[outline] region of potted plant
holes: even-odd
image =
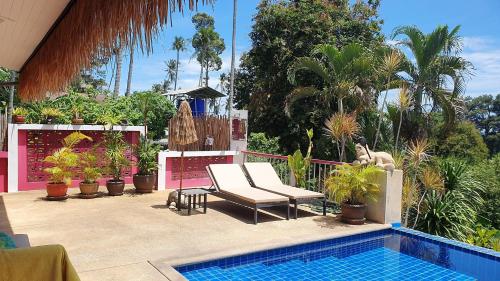
[[[27,114],[29,113],[27,109],[22,107],[18,107],[14,109],[12,113],[13,119],[14,122],[20,124],[25,123],[26,117]]]
[[[79,185],[82,198],[95,198],[98,194],[99,183],[96,181],[102,176],[101,170],[97,165],[97,158],[93,150],[91,151],[83,152],[80,156],[80,165],[82,169],[82,180]]]
[[[81,115],[82,106],[77,104],[74,104],[71,109],[73,114],[72,123],[74,125],[82,125],[84,124],[84,120],[81,116],[80,113]]]
[[[41,114],[45,119],[46,124],[52,124],[56,118],[62,117],[63,115],[63,114],[60,110],[56,108],[47,107],[42,109]]]
[[[375,180],[376,176],[384,170],[376,166],[372,165],[365,166],[361,165],[356,165],[344,164],[337,166],[325,183],[329,193],[330,199],[332,199],[341,205],[342,221],[351,224],[359,225],[364,223],[366,211],[368,201],[376,201],[380,190],[379,186]]]
[[[44,159],[44,162],[49,164],[52,166],[44,169],[44,170],[49,176],[49,180],[46,186],[47,190],[47,199],[62,200],[66,199],[67,191],[72,182],[73,172],[73,168],[79,164],[79,156],[73,149],[76,144],[85,139],[92,140],[91,138],[79,132],[74,132],[64,138],[62,142],[63,147],[55,151],[52,155],[48,156]]]
[[[137,146],[134,147],[134,155],[137,160],[137,164],[138,172],[133,175],[133,182],[137,193],[151,193],[153,189],[156,182],[156,176],[155,172],[158,168],[157,159],[158,152],[160,151],[160,147],[152,142],[142,135]]]
[[[104,143],[106,150],[105,155],[107,159],[107,169],[112,176],[112,178],[106,182],[106,186],[108,191],[108,195],[115,196],[123,195],[124,187],[125,183],[123,179],[121,179],[122,173],[123,168],[129,165],[129,161],[125,156],[125,152],[127,148],[127,144],[124,140],[123,134],[119,131],[110,130],[110,131],[105,132]]]

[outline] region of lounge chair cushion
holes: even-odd
[[[209,168],[215,181],[216,186],[220,192],[228,195],[233,196],[245,201],[256,204],[259,203],[284,202],[288,201],[288,198],[280,195],[252,187],[241,168],[238,164],[210,164]]]
[[[220,192],[233,196],[240,198],[242,200],[255,204],[279,202],[288,202],[289,198],[273,193],[260,189],[251,187],[251,188],[234,189],[227,191],[221,190]]]
[[[212,174],[216,181],[216,187],[220,190],[228,191],[235,190],[243,189],[247,188],[248,189],[252,188],[240,166],[237,164],[210,164],[209,168]]]
[[[252,180],[256,187],[288,197],[292,199],[299,199],[318,198],[325,197],[322,193],[311,191],[290,186],[283,184],[270,163],[266,162],[256,162],[254,163],[245,163],[244,166],[248,174]]]

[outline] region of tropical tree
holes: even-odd
[[[125,96],[129,96],[131,93],[131,85],[133,68],[134,60],[134,49],[136,42],[136,38],[134,35],[132,43],[130,46],[130,53],[129,64],[127,80],[127,84],[126,89]]]
[[[288,70],[288,78],[291,84],[298,85],[296,77],[298,72],[305,70],[313,73],[321,79],[322,87],[320,88],[313,86],[303,86],[295,88],[287,97],[286,104],[286,110],[290,115],[292,105],[297,101],[309,97],[318,97],[329,108],[335,99],[338,107],[337,111],[340,115],[344,115],[344,99],[350,96],[359,95],[365,85],[366,79],[372,73],[373,65],[372,56],[367,50],[357,43],[352,43],[339,50],[335,46],[327,44],[322,44],[315,47],[312,51],[310,56],[297,58],[291,65]],[[340,141],[341,151],[345,151],[345,147],[346,139],[343,133]],[[340,161],[343,161],[344,154]]]
[[[402,64],[405,73],[404,77],[411,85],[411,91],[414,104],[412,115],[414,125],[412,131],[417,133],[412,136],[417,137],[422,135],[422,129],[424,125],[421,121],[424,110],[429,108],[431,112],[441,108],[445,120],[443,133],[452,128],[460,102],[460,96],[463,92],[465,80],[470,72],[471,64],[463,58],[459,56],[462,44],[462,39],[458,34],[460,25],[450,30],[447,25],[436,27],[430,34],[425,34],[415,26],[402,26],[395,29],[392,35],[393,39],[399,36],[406,37],[398,43],[408,48],[413,56],[405,58]],[[432,104],[422,104],[427,100],[431,100]]]
[[[399,120],[396,137],[395,142],[395,147],[397,150],[398,146],[398,142],[400,135],[401,127],[403,119],[403,113],[404,113],[410,108],[411,104],[411,98],[409,94],[408,88],[406,84],[402,84],[401,89],[400,87],[398,102]]]
[[[382,104],[379,109],[379,118],[376,132],[375,136],[375,140],[373,144],[373,149],[376,149],[377,144],[380,132],[382,121],[384,114],[384,109],[386,104],[388,91],[391,87],[391,83],[394,79],[394,77],[399,69],[401,64],[402,58],[402,54],[398,51],[394,49],[384,53],[378,66],[378,74],[384,79],[385,87],[385,92]]]
[[[176,73],[178,65],[177,64],[176,60],[172,59],[165,61],[165,63],[166,68],[164,69],[166,72],[166,79],[164,80],[163,87],[163,91],[164,93],[168,91],[173,81],[174,82],[176,78]]]
[[[175,50],[176,52],[176,64],[175,73],[174,90],[178,89],[177,88],[178,74],[179,66],[180,52],[185,51],[186,49],[186,41],[183,37],[179,36],[175,36],[174,41],[172,45],[172,50]]]
[[[225,45],[224,41],[216,31],[215,33],[214,21],[213,17],[205,13],[198,13],[192,17],[192,21],[195,26],[196,31],[191,41],[195,51],[193,56],[200,64],[200,75],[199,86],[203,86],[203,74],[205,71],[205,85],[208,86],[208,76],[209,70],[220,70],[222,63],[220,56],[225,49]]]
[[[121,43],[117,43],[120,45],[114,49],[115,61],[116,59],[115,80],[113,94],[113,98],[114,98],[118,97],[120,88],[121,76],[123,57],[122,51],[123,47]]]

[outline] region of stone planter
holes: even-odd
[[[156,175],[152,174],[153,175],[140,175],[137,174],[133,175],[133,183],[135,187],[135,191],[138,193],[152,193],[156,182]]]
[[[106,187],[110,196],[119,196],[123,195],[124,188],[125,184],[123,180],[108,180],[106,183]]]
[[[350,224],[356,225],[360,225],[364,224],[365,220],[365,216],[367,207],[365,204],[361,205],[354,205],[343,203],[342,202],[341,209],[342,214],[341,218],[343,222]]]

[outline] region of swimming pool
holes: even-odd
[[[500,280],[500,254],[493,251],[403,228],[393,228],[339,238],[268,250],[193,264],[176,266],[176,270],[189,280],[350,280],[492,280],[496,281]]]

